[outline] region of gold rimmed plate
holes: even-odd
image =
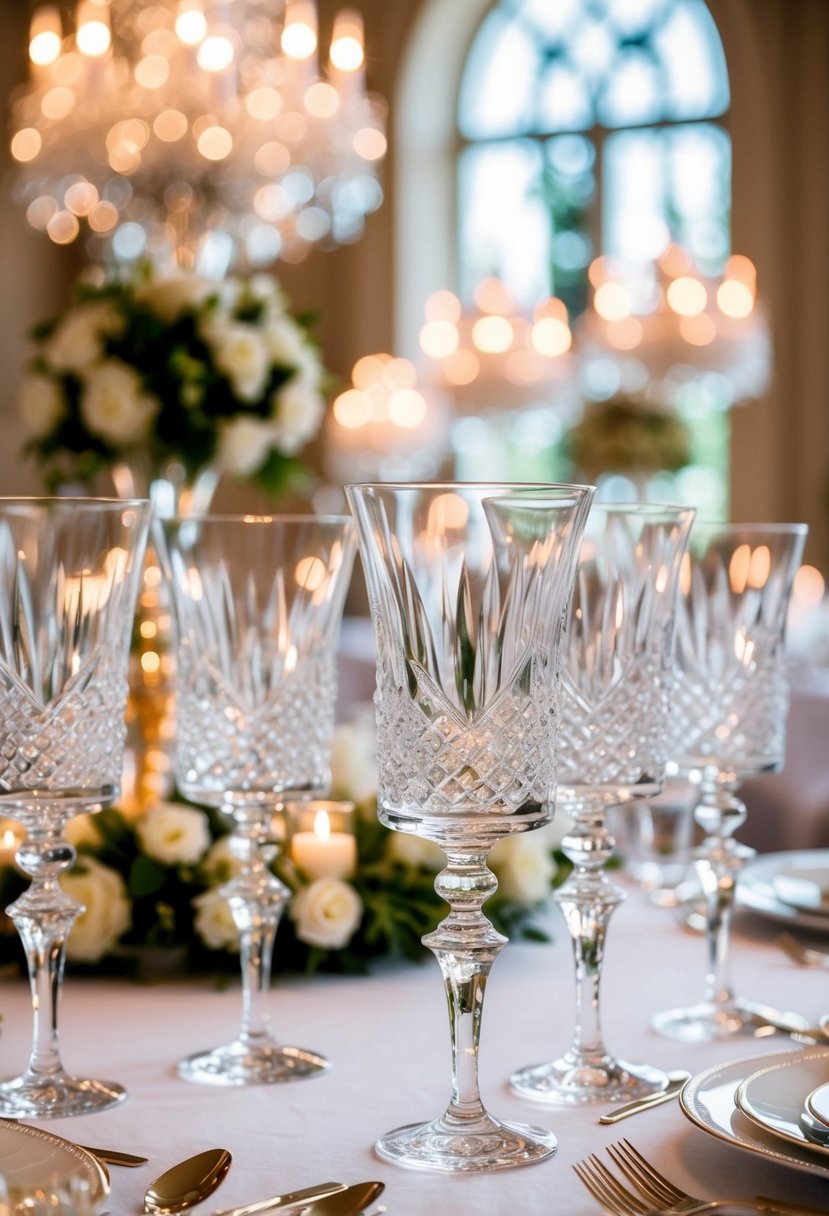
[[[78,1176],[87,1181],[91,1201],[96,1202],[109,1194],[109,1177],[104,1167],[93,1155],[72,1142],[38,1128],[0,1118],[0,1159],[3,1176],[12,1199],[24,1195],[43,1183],[45,1179],[53,1179],[57,1183]]]
[[[798,1052],[798,1057],[773,1063],[750,1074],[738,1087],[735,1093],[735,1103],[739,1110],[760,1129],[785,1142],[803,1147],[829,1160],[829,1145],[816,1138],[804,1116],[809,1117],[806,1105],[808,1096],[829,1079],[829,1053],[801,1056]]]

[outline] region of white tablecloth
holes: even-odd
[[[596,1124],[601,1106],[558,1112],[510,1095],[505,1080],[515,1067],[551,1058],[565,1047],[571,1028],[573,988],[569,942],[556,912],[553,945],[510,944],[496,962],[488,992],[480,1056],[483,1098],[494,1115],[549,1125],[560,1137],[557,1155],[538,1165],[486,1176],[450,1177],[388,1166],[371,1151],[376,1135],[399,1124],[438,1115],[447,1103],[450,1064],[445,1004],[437,965],[385,967],[373,976],[280,980],[272,993],[272,1017],[282,1041],[325,1052],[335,1065],[325,1076],[284,1086],[224,1090],[190,1084],[176,1078],[172,1065],[181,1056],[232,1037],[240,1015],[238,983],[221,992],[210,981],[186,979],[146,984],[68,977],[61,1011],[64,1062],[75,1072],[118,1080],[129,1088],[129,1100],[111,1111],[45,1125],[77,1141],[129,1150],[151,1158],[140,1170],[112,1169],[111,1216],[139,1213],[146,1184],[176,1160],[212,1146],[227,1146],[235,1159],[225,1183],[201,1213],[325,1179],[382,1179],[388,1216],[487,1214],[491,1216],[595,1216],[599,1209],[570,1168],[573,1162],[625,1134],[680,1185],[703,1196],[783,1196],[829,1210],[829,1180],[802,1173],[721,1142],[688,1123],[675,1102],[611,1127]],[[606,1039],[617,1054],[667,1068],[685,1067],[695,1073],[717,1062],[795,1048],[786,1036],[684,1047],[659,1037],[647,1027],[654,1011],[700,997],[705,950],[701,939],[680,928],[672,913],[649,906],[633,891],[611,923],[604,989]],[[797,1010],[813,1020],[829,1008],[829,976],[795,966],[772,944],[777,928],[742,911],[738,916],[734,974],[742,994]],[[17,1071],[26,1059],[30,1035],[28,985],[20,978],[0,982],[0,1075]]]

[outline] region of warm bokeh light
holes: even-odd
[[[59,85],[48,90],[44,95],[41,101],[41,110],[46,117],[53,120],[58,120],[67,116],[76,106],[76,95],[71,88]]]
[[[424,314],[427,322],[438,321],[448,321],[455,325],[461,320],[462,308],[459,298],[449,290],[441,290],[433,293],[427,298],[424,307]]]
[[[506,317],[495,315],[488,315],[478,319],[472,327],[471,336],[474,344],[482,353],[493,354],[502,353],[510,348],[513,340],[513,328],[510,322]]]
[[[596,313],[604,319],[610,321],[617,321],[629,315],[631,311],[631,304],[630,295],[626,287],[619,283],[608,281],[602,283],[595,289],[593,303]]]
[[[363,43],[364,39],[362,18],[358,12],[350,9],[341,11],[335,19],[330,50],[330,60],[333,66],[340,71],[351,72],[359,68],[364,62]]]
[[[29,55],[32,62],[39,66],[47,66],[55,61],[60,54],[62,43],[62,27],[60,11],[56,5],[47,5],[36,10],[32,18],[30,29]]]
[[[483,313],[496,314],[509,314],[515,310],[516,302],[511,292],[507,286],[495,277],[488,277],[480,282],[476,287],[473,294],[473,299],[476,307]]]
[[[442,372],[445,379],[450,385],[461,387],[471,383],[477,378],[480,368],[479,360],[473,352],[466,350],[459,350],[442,362]]]
[[[358,429],[368,424],[372,418],[372,402],[366,391],[357,388],[348,390],[338,396],[333,403],[332,410],[335,419],[343,427],[347,429]]]
[[[78,5],[77,18],[76,46],[83,54],[90,57],[100,57],[107,52],[111,44],[111,32],[107,21],[108,11],[106,7],[95,3],[91,0],[86,0]]]
[[[752,313],[754,306],[754,294],[750,287],[744,282],[737,279],[726,279],[719,287],[717,291],[717,304],[723,314],[734,319],[744,319]]]
[[[234,47],[230,38],[222,34],[215,34],[205,38],[199,47],[197,54],[197,62],[202,69],[209,72],[220,72],[229,68],[234,59]]]
[[[452,322],[443,320],[434,320],[426,323],[421,329],[419,335],[419,341],[421,348],[426,355],[435,359],[445,359],[458,349],[460,337],[457,327]]]
[[[643,325],[635,316],[629,315],[616,320],[609,321],[607,327],[607,339],[611,346],[618,350],[623,351],[634,350],[643,340]]]
[[[99,200],[97,188],[91,183],[87,181],[80,181],[75,183],[67,189],[65,199],[67,208],[77,216],[88,216]]]
[[[175,31],[180,41],[185,45],[194,46],[200,43],[205,37],[207,33],[207,22],[204,13],[199,5],[191,0],[182,0],[175,23]]]
[[[745,543],[736,547],[730,559],[728,573],[731,590],[739,596],[743,593],[748,583],[752,557],[751,545]]]
[[[341,103],[339,94],[333,86],[323,81],[319,81],[311,86],[306,92],[304,98],[305,107],[309,113],[318,118],[327,118],[333,116],[337,111]]]
[[[725,267],[725,278],[730,279],[735,279],[743,283],[751,289],[753,295],[755,291],[757,275],[755,266],[749,258],[740,254],[733,254],[727,259]]]
[[[168,80],[170,73],[170,63],[164,56],[156,54],[147,56],[140,60],[135,68],[135,81],[144,88],[149,89],[161,88]]]
[[[167,109],[160,112],[153,121],[153,130],[157,137],[164,142],[175,142],[183,137],[188,129],[188,122],[186,116],[180,111],[173,109]]]
[[[212,126],[205,129],[199,137],[197,143],[199,153],[207,159],[213,161],[222,160],[230,154],[233,144],[232,138],[229,131],[220,126]]]
[[[383,132],[375,127],[364,127],[356,132],[352,142],[355,152],[365,160],[370,161],[380,160],[385,154],[387,149],[387,141]]]
[[[663,274],[673,279],[688,275],[693,268],[693,259],[689,251],[677,244],[669,244],[658,259],[658,265]]]
[[[424,397],[414,389],[398,389],[391,393],[388,400],[388,415],[390,422],[399,427],[406,429],[413,429],[421,425],[426,417],[428,407]]]
[[[284,22],[281,38],[281,46],[284,53],[290,58],[300,60],[309,59],[317,49],[317,32],[316,11],[312,0],[286,0]]]
[[[697,316],[705,310],[707,303],[707,292],[705,286],[700,280],[690,276],[682,276],[673,280],[668,286],[666,292],[666,299],[670,308],[680,316],[687,317]]]
[[[312,592],[318,590],[324,583],[326,576],[326,567],[322,560],[315,556],[307,556],[298,562],[295,571],[295,581],[298,586]]]
[[[459,494],[452,492],[437,495],[431,502],[428,511],[426,531],[434,535],[441,535],[451,530],[461,529],[465,527],[469,518],[469,508],[467,503]]]
[[[11,141],[10,150],[14,159],[20,162],[26,162],[35,158],[41,150],[42,144],[42,139],[38,131],[34,128],[28,127],[16,132]]]
[[[567,352],[572,344],[572,334],[566,321],[554,316],[539,318],[532,326],[530,340],[533,348],[540,354],[551,357],[559,356]]]
[[[679,320],[679,331],[683,339],[692,346],[705,347],[714,341],[716,337],[716,326],[714,320],[705,312],[695,316],[682,316]]]
[[[792,597],[794,602],[804,607],[815,607],[820,604],[823,599],[826,587],[825,580],[822,574],[816,567],[809,565],[801,565],[794,579]]]

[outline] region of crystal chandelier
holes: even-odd
[[[320,74],[315,0],[77,0],[70,30],[58,5],[43,5],[34,12],[29,42],[30,80],[13,101],[11,153],[18,166],[16,190],[30,223],[61,245],[86,236],[93,256],[126,262],[149,256],[220,277],[234,261],[256,269],[281,258],[298,262],[312,245],[331,246],[358,240],[366,217],[383,199],[377,171],[386,149],[383,104],[366,92],[362,17],[346,9],[335,17],[327,68]]]

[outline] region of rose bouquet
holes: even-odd
[[[67,835],[79,853],[74,867],[60,878],[63,886],[86,906],[68,938],[69,963],[113,970],[174,960],[177,967],[237,971],[237,933],[220,886],[233,875],[237,862],[229,848],[229,826],[221,817],[184,803],[161,803],[132,820],[116,809],[71,820]],[[293,894],[278,933],[273,965],[280,970],[365,971],[371,959],[385,954],[417,960],[425,954],[420,939],[446,914],[446,906],[434,892],[434,876],[444,863],[442,852],[430,842],[388,831],[377,819],[373,726],[362,720],[337,728],[332,755],[332,797],[355,802],[356,871],[350,880],[328,877],[309,879],[284,850],[272,864]],[[512,936],[545,939],[537,917],[559,873],[560,855],[554,851],[564,825],[506,839],[492,851],[490,862],[499,879],[499,892],[486,908],[491,920]],[[0,906],[4,907],[27,883],[11,864],[0,868]],[[22,960],[18,937],[10,923],[0,922],[0,960]]]
[[[593,478],[605,473],[648,474],[662,472],[676,472],[691,461],[691,437],[687,426],[676,413],[630,397],[618,396],[606,401],[590,405],[579,422],[566,433],[564,444],[567,456],[580,474]]]
[[[278,284],[267,275],[211,281],[189,272],[161,274],[148,269],[138,278],[79,285],[74,301],[64,313],[35,327],[34,350],[20,389],[19,409],[28,436],[27,450],[39,460],[50,487],[71,482],[90,483],[102,469],[125,463],[154,474],[174,459],[191,478],[206,468],[257,481],[268,493],[280,493],[301,468],[296,454],[317,432],[324,416],[324,371],[305,319],[294,317]]]

